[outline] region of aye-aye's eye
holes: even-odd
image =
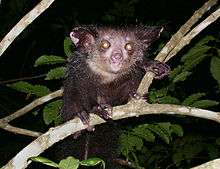
[[[109,41],[105,40],[101,41],[101,47],[105,49],[108,49],[111,45]]]
[[[125,46],[125,49],[129,51],[131,51],[133,49],[133,45],[131,43],[127,43]]]

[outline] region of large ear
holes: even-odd
[[[96,39],[97,33],[96,28],[91,26],[78,26],[80,27],[75,27],[70,33],[70,37],[72,41],[75,45],[77,47],[83,47],[87,48],[88,47],[95,42],[95,37]]]
[[[155,26],[139,26],[138,28],[137,26],[136,32],[137,33],[135,33],[137,37],[146,48],[150,46],[151,44],[152,43],[159,38],[162,31],[163,31],[163,27]]]

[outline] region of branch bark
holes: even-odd
[[[203,164],[196,167],[191,168],[193,169],[219,169],[220,163],[220,159],[216,159],[214,160],[213,160]]]
[[[49,131],[39,137],[27,146],[22,150],[2,168],[7,169],[21,169],[25,168],[29,165],[31,161],[27,161],[30,157],[37,156],[55,143],[76,132],[84,129],[88,126],[82,124],[79,118],[74,119],[69,121],[61,125],[54,128],[49,129]],[[155,114],[163,114],[176,115],[176,114],[203,118],[212,120],[220,123],[220,115],[219,113],[201,109],[194,108],[175,105],[157,104],[151,104],[153,105],[147,103],[143,100],[136,101],[132,101],[125,105],[119,106],[113,108],[113,120],[116,120],[124,118],[133,117],[139,117],[140,115]],[[95,125],[99,124],[104,123],[104,120],[97,116],[92,114],[91,116],[90,125]]]
[[[37,5],[28,13],[12,28],[8,34],[4,37],[0,43],[0,58],[2,55],[5,51],[15,39],[26,27],[30,24],[42,13],[55,1],[53,0],[41,0],[41,2]]]

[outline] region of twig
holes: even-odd
[[[214,12],[211,14],[204,20],[198,25],[193,29],[185,36],[184,36],[176,46],[169,54],[166,58],[165,61],[166,62],[179,52],[182,48],[189,44],[191,40],[203,30],[207,27],[212,23],[216,21],[220,16],[220,8],[218,9]]]
[[[38,137],[43,134],[40,132],[36,132],[29,130],[16,127],[10,126],[12,125],[6,124],[8,125],[5,125],[3,129],[10,132],[17,134],[26,135],[24,136]]]
[[[41,78],[46,76],[46,74],[42,74],[40,75],[29,77],[24,77],[13,79],[8,80],[0,81],[0,84],[5,84],[14,82],[22,80],[29,80],[34,79]]]
[[[170,40],[163,48],[156,57],[156,60],[163,61],[164,61],[167,56],[175,47],[181,40],[191,29],[205,13],[210,10],[211,7],[217,4],[218,0],[210,0],[206,2],[201,8],[194,12],[194,13],[188,21],[174,34]]]
[[[41,0],[41,2],[39,3],[17,23],[3,39],[0,43],[0,57],[4,52],[10,45],[21,32],[30,24],[42,13],[55,1],[53,0]]]
[[[79,118],[74,119],[69,121],[61,125],[54,128],[49,129],[49,131],[39,137],[34,141],[28,145],[22,150],[12,159],[4,166],[4,169],[22,169],[26,167],[31,163],[27,161],[30,157],[37,156],[55,143],[78,131],[85,129],[88,125],[83,125]],[[169,114],[173,115],[176,114],[190,116],[199,117],[212,120],[220,123],[220,114],[216,112],[194,108],[187,107],[175,105],[170,105],[160,104],[162,105],[155,104],[151,105],[142,100],[132,101],[125,105],[119,106],[113,108],[113,118],[114,120],[131,117],[149,114]],[[92,114],[91,116],[90,125],[93,126],[99,124],[104,123],[104,120],[97,116]]]
[[[18,134],[26,135],[28,136],[37,137],[41,135],[41,133],[19,128],[9,125],[9,122],[25,114],[30,111],[36,107],[45,103],[55,98],[62,96],[63,90],[61,89],[54,92],[42,97],[35,100],[29,104],[15,112],[1,119],[0,120],[0,128],[1,128],[8,131]]]
[[[1,122],[8,123],[13,120],[25,114],[30,111],[36,107],[45,103],[57,97],[58,97],[62,96],[63,90],[61,89],[59,90],[58,90],[54,92],[42,97],[35,100],[29,104],[22,108],[10,115],[1,119],[0,120],[0,125],[1,123]]]

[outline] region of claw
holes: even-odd
[[[131,98],[132,98],[136,100],[140,100],[142,97],[139,93],[133,92],[129,94]]]
[[[146,71],[150,71],[154,73],[155,75],[155,79],[160,79],[169,74],[170,70],[170,68],[167,64],[157,61],[153,61],[153,62],[149,67],[149,65],[144,67],[144,68]]]
[[[108,104],[100,104],[97,106],[93,107],[92,112],[96,114],[105,120],[113,119],[112,118],[112,106],[111,106]]]
[[[89,126],[90,117],[88,113],[85,111],[81,111],[83,112],[78,112],[77,115],[80,119],[84,125],[88,125]]]

